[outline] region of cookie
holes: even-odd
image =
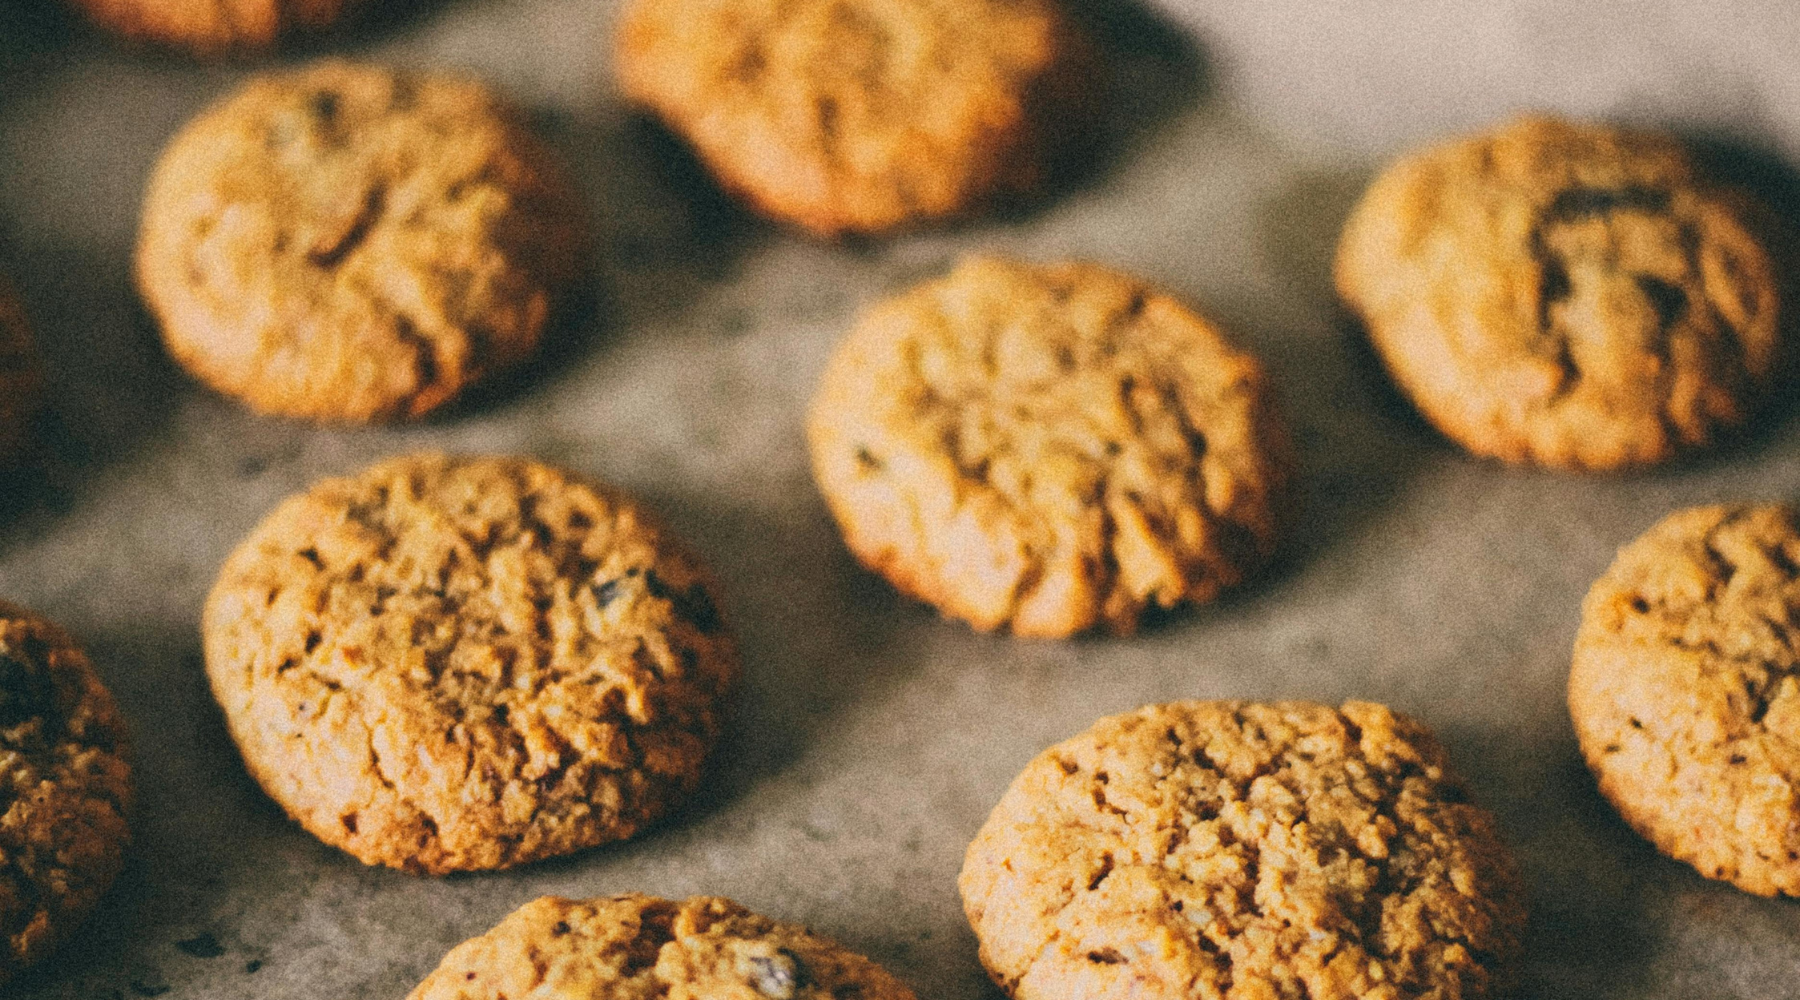
[[[1703,874],[1760,895],[1800,895],[1800,624],[1800,525],[1792,508],[1779,505],[1702,506],[1676,512],[1623,549],[1586,597],[1569,680],[1569,707],[1583,754],[1603,793],[1630,825],[1665,854],[1688,863]]]
[[[367,862],[427,873],[502,868],[633,836],[696,787],[739,669],[736,647],[718,611],[714,583],[702,566],[636,503],[606,488],[525,459],[414,455],[387,460],[351,477],[325,480],[283,503],[230,554],[206,604],[203,623],[206,673],[250,772],[291,817],[314,835]]]
[[[59,627],[15,605],[0,601],[0,985],[43,958],[89,915],[120,871],[130,836],[127,819],[134,793],[124,723],[111,696],[74,640]]]
[[[1391,375],[1433,425],[1473,453],[1509,462],[1575,470],[1609,470],[1661,462],[1683,450],[1709,445],[1725,430],[1743,423],[1782,366],[1774,263],[1757,234],[1757,213],[1741,195],[1708,185],[1680,144],[1668,136],[1527,116],[1487,133],[1412,153],[1386,170],[1371,186],[1345,227],[1336,262],[1336,283],[1343,300],[1360,316]]]
[[[587,900],[542,897],[513,912],[494,929],[451,950],[439,967],[410,993],[408,1000],[500,1000],[529,997],[666,997],[701,1000],[914,1000],[914,993],[877,964],[795,924],[771,920],[722,897],[694,897],[679,902],[633,894]]]
[[[969,848],[959,884],[985,967],[1015,1000],[1131,997],[1135,1000],[1274,1000],[1287,997],[1460,1000],[1505,995],[1525,924],[1523,889],[1514,864],[1487,811],[1471,804],[1433,735],[1423,725],[1378,704],[1191,702],[1156,705],[1101,720],[1087,732],[1039,754],[1014,781]]]
[[[266,50],[285,37],[324,30],[353,13],[361,4],[355,0],[71,0],[92,23],[123,38],[207,57]]]
[[[766,214],[823,235],[878,232],[961,215],[1002,195],[1026,191],[1038,182],[1058,140],[1080,131],[1081,93],[1092,88],[1089,50],[1051,0],[637,0],[625,8],[616,38],[616,62],[623,90],[682,135],[723,184]]]
[[[1208,601],[1252,571],[1273,551],[1291,459],[1260,364],[1228,343],[1220,331],[1170,297],[1132,278],[1087,263],[1037,265],[973,256],[949,274],[868,308],[830,360],[811,408],[808,429],[815,475],[854,555],[899,588],[984,631],[1004,627],[1021,636],[1060,637],[1102,624],[1118,634],[1132,631],[1146,607]]]
[[[148,187],[136,261],[137,282],[175,359],[204,382],[262,412],[325,421],[358,422],[421,417],[479,380],[524,359],[535,350],[557,298],[578,276],[585,240],[582,205],[556,157],[480,84],[445,76],[326,61],[298,71],[257,77],[184,128],[164,152]]]
[[[23,310],[4,280],[0,280],[0,469],[16,460],[25,449],[30,438],[30,423],[42,394],[41,365],[31,337]]]

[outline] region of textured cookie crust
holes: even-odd
[[[518,909],[488,933],[461,944],[410,994],[408,1000],[522,1000],[527,997],[647,1000],[914,1000],[913,992],[873,962],[799,926],[762,917],[725,898],[695,896],[680,903],[636,894],[580,901],[544,896]]]
[[[1630,824],[1664,853],[1755,894],[1800,896],[1800,635],[1800,529],[1788,506],[1706,506],[1676,512],[1625,548],[1588,594],[1573,656],[1568,702],[1583,752],[1602,792]]]
[[[267,49],[285,36],[326,29],[361,6],[360,0],[72,0],[88,18],[101,27],[127,39],[177,49],[205,57]]]
[[[22,309],[5,281],[0,279],[0,469],[17,459],[26,446],[30,436],[30,423],[42,394],[41,365]],[[0,484],[0,492],[4,492],[4,484]]]
[[[1466,1000],[1503,994],[1524,926],[1523,892],[1516,869],[1487,812],[1469,803],[1435,739],[1421,724],[1373,703],[1349,702],[1340,710],[1309,703],[1181,702],[1110,717],[1034,759],[1010,787],[968,850],[959,886],[987,968],[997,983],[1017,1000],[1275,1000],[1296,997],[1373,1000]]]
[[[557,158],[481,85],[444,76],[328,62],[295,72],[258,77],[188,125],[164,152],[148,188],[136,264],[138,284],[174,356],[200,379],[264,412],[327,421],[369,421],[422,416],[484,376],[525,358],[537,346],[557,293],[577,278],[585,239],[582,207]]]
[[[625,10],[617,36],[617,62],[623,87],[632,99],[652,109],[688,140],[723,183],[768,214],[825,235],[880,231],[964,213],[1000,194],[1025,190],[1039,179],[1053,130],[1066,136],[1081,106],[1077,94],[1090,86],[1092,60],[1053,0],[635,0]]]
[[[125,727],[113,700],[74,641],[62,629],[17,606],[0,601],[0,985],[43,957],[90,913],[119,873],[130,837],[126,818],[133,797]]]
[[[1406,156],[1377,178],[1346,225],[1335,266],[1338,292],[1361,317],[1390,372],[1431,423],[1474,453],[1511,462],[1581,470],[1608,470],[1664,461],[1681,449],[1709,444],[1721,429],[1741,424],[1780,366],[1775,267],[1750,225],[1755,213],[1741,197],[1706,186],[1683,148],[1670,137],[1534,117]]]
[[[208,675],[249,769],[271,796],[311,833],[365,861],[429,873],[501,868],[631,836],[694,788],[721,726],[722,703],[738,674],[737,651],[716,610],[713,583],[702,567],[633,501],[532,461],[414,455],[390,460],[349,478],[325,480],[279,506],[230,556],[206,605],[203,629]]]
[[[1059,637],[1103,623],[1117,633],[1131,632],[1146,606],[1208,601],[1267,558],[1276,543],[1278,509],[1290,471],[1289,448],[1258,362],[1230,346],[1218,329],[1172,299],[1126,276],[1087,264],[1032,265],[975,256],[941,278],[867,309],[827,366],[807,424],[815,475],[853,554],[899,588],[984,631],[1007,626],[1018,635]]]

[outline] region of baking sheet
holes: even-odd
[[[0,0],[0,268],[15,277],[45,346],[54,394],[45,464],[0,502],[0,593],[50,614],[81,636],[134,724],[141,800],[130,867],[96,918],[46,967],[11,988],[24,999],[400,997],[454,945],[540,893],[725,893],[769,914],[803,921],[876,957],[928,998],[992,1000],[953,885],[964,846],[1011,777],[1036,751],[1111,712],[1178,697],[1377,698],[1432,722],[1522,858],[1533,903],[1524,997],[1769,998],[1800,996],[1800,903],[1754,899],[1658,857],[1601,802],[1577,755],[1561,694],[1581,595],[1617,548],[1674,506],[1723,498],[1796,498],[1800,467],[1795,406],[1782,405],[1732,449],[1646,476],[1587,478],[1507,471],[1460,456],[1396,400],[1331,301],[1326,270],[1338,225],[1375,165],[1403,146],[1534,106],[1683,128],[1793,213],[1800,156],[1800,19],[1786,0],[1649,3],[1195,0],[1150,8],[1088,0],[1126,87],[1111,103],[1111,153],[1084,177],[1032,208],[942,231],[835,247],[809,241],[736,212],[622,107],[608,77],[609,0],[429,0],[319,49],[488,76],[526,106],[580,170],[601,235],[590,295],[540,366],[426,426],[346,432],[258,418],[196,387],[165,358],[128,285],[129,254],[143,179],[163,140],[256,65],[203,66],[120,51],[34,0]],[[749,684],[718,768],[700,800],[642,840],[508,873],[431,880],[365,867],[294,828],[246,777],[204,687],[196,628],[200,606],[223,555],[282,496],[391,453],[421,448],[531,453],[633,489],[662,510],[720,571],[746,651]],[[895,595],[845,555],[807,473],[799,417],[827,353],[859,301],[942,270],[969,248],[1097,259],[1144,275],[1200,305],[1268,361],[1300,441],[1304,516],[1279,567],[1213,607],[1175,615],[1132,639],[1038,643],[979,636]]]

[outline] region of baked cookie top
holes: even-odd
[[[203,627],[207,672],[249,769],[274,799],[311,833],[365,861],[429,873],[501,868],[632,836],[696,786],[739,668],[736,647],[719,616],[710,575],[636,503],[605,488],[527,460],[413,455],[382,462],[352,477],[326,480],[281,504],[228,558],[206,605]]]
[[[914,993],[879,965],[801,927],[760,916],[723,897],[694,897],[678,902],[633,894],[587,900],[542,897],[518,909],[489,932],[454,948],[435,971],[410,993],[408,1000],[500,1000],[525,997],[634,998],[676,997],[694,1000],[914,1000]]]
[[[36,412],[42,389],[41,364],[22,308],[4,279],[0,279],[0,467],[9,463],[23,451],[29,437],[31,416]]]
[[[74,640],[56,625],[15,605],[0,601],[0,985],[44,957],[88,915],[119,873],[130,837],[127,821],[133,794],[124,723],[111,696]]]
[[[1693,865],[1700,873],[1761,895],[1800,895],[1800,626],[1800,525],[1792,508],[1779,505],[1729,505],[1679,510],[1623,549],[1586,597],[1569,683],[1569,704],[1582,751],[1604,794],[1630,824],[1665,853]]]
[[[1146,606],[1208,601],[1261,563],[1276,545],[1277,515],[1291,467],[1286,436],[1274,414],[1262,367],[1212,325],[1167,296],[1130,277],[1088,264],[1035,265],[973,256],[948,275],[868,308],[833,355],[812,404],[808,426],[815,475],[853,553],[904,591],[984,630],[1006,626],[1021,636],[1064,636],[1101,624],[1121,634],[1132,630]]]
[[[181,50],[204,57],[266,49],[288,35],[325,29],[361,5],[360,0],[72,0],[95,24],[125,38]]]
[[[825,235],[879,231],[962,213],[997,194],[1024,189],[1037,180],[1051,130],[1066,131],[1085,78],[1086,52],[1053,0],[636,0],[625,9],[617,36],[617,65],[628,96],[655,111],[689,141],[723,183],[769,214]]]
[[[555,156],[481,85],[460,79],[331,61],[292,72],[259,76],[185,127],[164,152],[148,187],[136,263],[138,284],[176,358],[203,381],[268,413],[334,422],[416,418],[451,399],[473,382],[532,353],[557,296],[580,272],[584,237],[583,208]]]
[[[1490,814],[1471,804],[1427,728],[1380,705],[1350,701],[1337,710],[1313,703],[1191,702],[1151,706],[1112,717],[1037,756],[1014,781],[969,848],[959,885],[984,963],[997,983],[1017,1000],[1094,998],[1357,997],[1386,1000],[1475,998],[1502,994],[1524,928],[1524,891]]]
[[[1438,429],[1480,456],[1568,469],[1604,470],[1662,462],[1682,448],[1710,443],[1720,429],[1742,423],[1779,364],[1776,279],[1771,257],[1752,230],[1748,202],[1703,182],[1683,146],[1669,136],[1527,116],[1493,131],[1415,152],[1392,165],[1375,181],[1345,227],[1336,262],[1337,289],[1362,319],[1391,373]]]

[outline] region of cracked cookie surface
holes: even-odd
[[[1423,726],[1378,704],[1192,702],[1155,705],[1109,718],[1036,757],[1015,780],[968,849],[959,886],[989,974],[1015,1000],[1126,998],[1141,1000],[1274,1000],[1285,997],[1462,1000],[1503,994],[1524,928],[1524,899],[1516,868],[1487,811],[1470,804],[1436,740]]]
[[[31,418],[36,413],[42,390],[41,364],[22,308],[5,281],[0,278],[0,469],[17,459],[25,449],[30,436]]]
[[[866,309],[830,361],[812,404],[808,429],[815,475],[854,555],[899,588],[982,630],[1007,627],[1020,636],[1066,636],[1098,625],[1129,633],[1146,607],[1208,601],[1271,555],[1290,469],[1289,447],[1258,362],[1229,345],[1219,330],[1171,298],[1127,276],[1088,264],[1033,265],[973,256],[948,275]]]
[[[505,998],[657,1000],[915,1000],[914,993],[877,964],[799,926],[758,915],[723,897],[694,897],[679,902],[633,894],[588,900],[542,897],[518,909],[488,933],[453,948],[437,969],[409,994],[409,1000],[501,1000]]]
[[[1705,874],[1761,895],[1800,896],[1800,624],[1800,526],[1792,509],[1782,505],[1704,506],[1676,512],[1625,548],[1586,597],[1569,682],[1569,705],[1582,750],[1605,796],[1634,828],[1664,852]]]
[[[414,455],[383,462],[352,477],[325,480],[280,505],[229,557],[206,604],[203,627],[207,674],[251,774],[308,831],[364,861],[430,873],[501,868],[632,836],[696,786],[738,671],[737,649],[717,610],[714,585],[706,570],[637,504],[607,489],[527,460]]]
[[[127,819],[134,793],[124,724],[112,698],[73,639],[61,629],[33,613],[0,600],[0,985],[41,959],[87,917],[119,873],[130,837]]]
[[[360,0],[71,0],[95,24],[127,39],[185,51],[198,56],[214,56],[267,49],[289,35],[320,31],[342,20],[361,6]]]
[[[1052,0],[637,0],[626,9],[616,38],[621,84],[632,99],[655,111],[691,144],[724,185],[767,213],[818,233],[875,232],[960,214],[1001,194],[1026,190],[1038,180],[1053,138],[1068,138],[1090,75],[1087,51]]]
[[[1392,165],[1373,183],[1345,227],[1335,267],[1338,292],[1363,321],[1388,370],[1429,421],[1472,452],[1509,462],[1601,471],[1651,464],[1714,441],[1720,431],[1743,423],[1782,365],[1775,265],[1756,232],[1757,210],[1741,195],[1707,185],[1680,144],[1669,136],[1527,116],[1488,133],[1415,152]]]
[[[184,128],[164,152],[147,190],[136,261],[138,285],[174,357],[203,381],[263,412],[326,421],[362,422],[418,417],[449,401],[475,381],[526,358],[536,348],[556,300],[578,276],[585,241],[582,205],[554,155],[481,85],[437,74],[415,74],[333,61],[292,72],[259,76]]]

